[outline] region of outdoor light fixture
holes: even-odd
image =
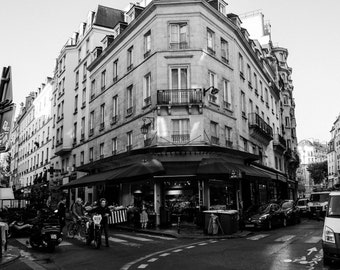
[[[154,126],[154,118],[152,117],[144,117],[142,118],[143,122],[143,125],[141,127],[141,133],[144,135],[148,134],[149,126],[151,123],[152,127],[153,130]],[[148,120],[149,120],[149,122],[145,122]]]
[[[214,87],[215,86],[210,86],[210,87],[206,89],[204,87],[203,90],[203,94],[205,97],[206,93],[207,92],[211,90],[211,94],[214,95],[216,95],[219,91],[220,90]]]

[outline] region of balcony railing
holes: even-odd
[[[284,137],[279,134],[274,134],[274,142],[273,140],[274,145],[280,145],[284,147],[285,149],[286,147],[286,142],[284,138]]]
[[[211,143],[217,145],[219,145],[219,138],[215,136],[211,136]]]
[[[232,148],[233,144],[233,142],[229,140],[226,140],[226,147],[231,148]]]
[[[133,107],[129,107],[127,110],[127,114],[128,116],[132,114],[133,112],[133,108],[135,107],[131,106]]]
[[[111,125],[113,125],[117,123],[118,121],[118,117],[119,119],[118,115],[114,115],[116,116],[112,116],[111,123]]]
[[[151,105],[151,96],[150,96],[144,99],[144,105],[147,106]]]
[[[181,105],[198,104],[202,104],[203,100],[202,90],[198,89],[175,89],[173,90],[158,90],[157,95],[157,104],[160,105]]]
[[[263,119],[256,113],[251,113],[247,116],[249,116],[249,127],[255,130],[263,136],[269,141],[273,139],[273,131],[269,124],[266,123],[264,119]]]
[[[94,128],[91,128],[89,131],[89,136],[92,136],[94,133]]]
[[[100,131],[104,130],[105,126],[105,123],[103,122],[101,123],[100,124],[100,130],[99,128]]]
[[[127,151],[131,151],[132,149],[132,145],[127,145],[126,148]]]
[[[82,132],[80,139],[81,142],[83,142],[85,138],[85,134],[83,133]]]
[[[184,133],[180,134],[174,134],[170,137],[172,137],[172,141],[175,143],[188,143],[190,139],[190,134],[188,133]]]
[[[180,42],[178,43],[170,43],[170,49],[188,49],[188,47],[189,47],[187,42]]]

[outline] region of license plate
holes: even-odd
[[[252,224],[246,224],[245,227],[248,228],[252,228],[256,225]]]
[[[50,235],[51,239],[57,239],[57,235],[56,234],[52,234]]]

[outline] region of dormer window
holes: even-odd
[[[220,13],[221,12],[224,16],[226,13],[226,3],[222,1],[219,1],[218,5],[218,9]]]

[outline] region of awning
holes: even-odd
[[[87,175],[85,176],[70,182],[66,184],[61,187],[63,189],[85,186],[107,181],[130,179],[151,175],[160,174],[164,172],[164,169],[161,163],[155,159],[151,159],[153,160],[142,162],[134,163],[108,171],[96,174]]]
[[[267,177],[273,180],[277,180],[277,174],[274,172],[273,172],[266,170],[256,167],[253,167],[251,164],[251,167],[257,170],[262,172],[263,173],[267,175]]]
[[[238,164],[227,161],[223,159],[213,158],[207,159],[202,159],[201,163],[199,165],[197,172],[197,174],[204,175],[211,174],[209,175],[226,174],[234,174],[238,171],[246,175],[246,176],[266,178],[270,178],[269,175],[264,172],[253,167],[248,166],[243,164]]]
[[[284,175],[277,173],[277,180],[284,182],[287,182],[287,179]]]
[[[199,162],[197,161],[195,162],[164,162],[162,163],[164,167],[166,176],[189,176],[196,175],[197,173],[197,169],[199,165]]]

